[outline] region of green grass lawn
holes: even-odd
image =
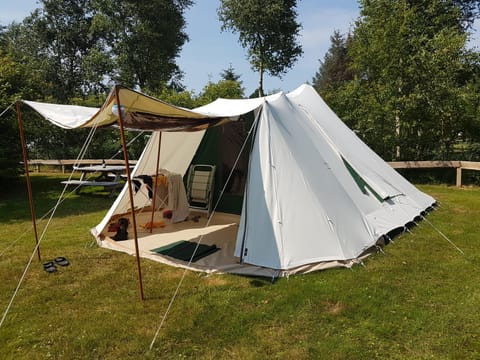
[[[421,186],[422,190],[434,196],[443,206],[429,215],[429,220],[466,253],[461,254],[425,222],[384,248],[384,252],[369,257],[363,266],[346,269],[337,269],[280,279],[273,284],[268,279],[226,275],[207,276],[192,272],[188,273],[152,351],[148,347],[184,271],[147,260],[142,260],[146,300],[142,304],[139,299],[135,257],[97,247],[89,232],[101,219],[113,200],[105,194],[92,193],[71,196],[58,210],[41,245],[43,261],[65,255],[72,265],[52,274],[46,273],[35,257],[0,331],[0,359],[355,359],[480,359],[480,252],[479,248],[480,188],[457,189],[445,186]],[[0,204],[0,317],[7,306],[34,248],[26,191],[21,183],[2,190]],[[61,189],[61,175],[33,175],[33,187],[38,218],[53,206]],[[41,234],[45,220],[38,225]]]

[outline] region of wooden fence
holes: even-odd
[[[462,186],[462,170],[480,170],[480,162],[462,161],[397,161],[393,162],[388,162],[394,169],[417,169],[440,168],[456,168],[456,184],[458,187]],[[84,165],[98,165],[104,162],[108,165],[124,165],[124,160],[111,159],[111,160],[92,159],[72,160],[74,159],[60,160],[46,160],[36,159],[34,160],[29,160],[29,165],[38,172],[40,171],[40,166],[60,166],[62,171],[65,172],[65,167],[75,165],[73,164]],[[136,164],[136,160],[130,160],[130,164]]]
[[[100,159],[86,159],[76,160],[72,159],[60,160],[48,159],[44,160],[40,159],[36,159],[30,160],[28,162],[30,168],[37,172],[40,172],[41,166],[61,167],[62,173],[65,173],[65,168],[74,166],[72,165],[90,166],[95,165],[99,165],[104,163],[108,165],[123,165],[125,164],[124,160],[120,159],[108,159],[104,160]],[[131,165],[136,165],[137,160],[128,160]]]
[[[462,170],[480,170],[480,162],[462,161],[400,161],[398,162],[388,162],[392,167],[397,169],[402,168],[404,169],[409,168],[423,169],[434,168],[456,168],[456,186],[461,188],[462,184]]]

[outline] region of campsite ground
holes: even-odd
[[[60,206],[41,247],[44,261],[65,255],[72,264],[52,274],[46,273],[35,257],[0,329],[0,359],[125,359],[130,358],[271,359],[480,359],[480,287],[480,249],[479,245],[480,189],[475,187],[460,189],[441,185],[420,187],[441,202],[442,206],[427,218],[448,236],[466,255],[461,254],[425,222],[391,244],[365,261],[365,267],[358,266],[350,270],[338,269],[281,279],[272,284],[269,279],[225,275],[205,276],[189,271],[151,352],[148,347],[184,271],[147,260],[142,261],[146,301],[139,302],[135,261],[133,257],[97,247],[88,230],[97,223],[113,200],[104,193],[74,195]],[[26,191],[20,186],[2,190],[0,198],[0,316],[5,311],[34,247]],[[59,175],[35,174],[33,178],[36,210],[39,218],[53,206],[60,191]],[[39,229],[40,234],[46,221],[41,221]]]

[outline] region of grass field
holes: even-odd
[[[346,269],[337,269],[280,279],[273,283],[268,279],[226,275],[207,276],[189,271],[152,350],[147,350],[184,270],[142,260],[146,301],[139,302],[135,257],[97,247],[88,231],[101,219],[113,200],[104,194],[86,194],[69,198],[58,210],[41,247],[43,261],[65,255],[72,263],[53,274],[46,273],[35,258],[0,330],[0,359],[354,359],[480,359],[480,251],[479,246],[480,188],[457,189],[445,186],[421,186],[422,190],[434,196],[443,206],[429,215],[429,220],[466,253],[461,254],[425,222],[384,248],[384,252],[369,257],[363,266]],[[3,188],[0,199],[0,312],[5,311],[34,247],[26,191],[23,184]],[[39,218],[53,206],[60,191],[60,175],[33,175],[36,211]],[[40,233],[46,221],[41,221],[39,227]]]

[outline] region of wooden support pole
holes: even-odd
[[[160,132],[159,135],[158,146],[156,164],[155,176],[155,180],[153,182],[152,180],[152,185],[153,189],[152,190],[153,194],[152,203],[152,207],[150,233],[154,232],[153,231],[153,227],[154,215],[156,208],[157,186],[156,182],[158,178],[159,172],[158,173],[159,168],[161,151],[161,146],[162,132]]]
[[[17,100],[16,104],[16,108],[18,123],[22,152],[27,187],[31,216],[34,232],[36,244],[38,260],[41,261],[41,257],[36,220],[35,207],[34,209],[33,197],[30,178],[29,173],[28,158],[26,149],[26,145],[23,126],[21,110],[21,102]]]
[[[140,298],[143,302],[144,298],[144,295],[141,266],[139,252],[138,238],[134,205],[134,201],[132,183],[129,162],[128,154],[123,121],[123,117],[121,104],[119,96],[119,90],[117,84],[114,89],[117,108],[118,110],[118,121],[124,157],[126,174],[129,193],[131,213],[132,219],[132,224],[134,235],[134,241],[138,275]]]

